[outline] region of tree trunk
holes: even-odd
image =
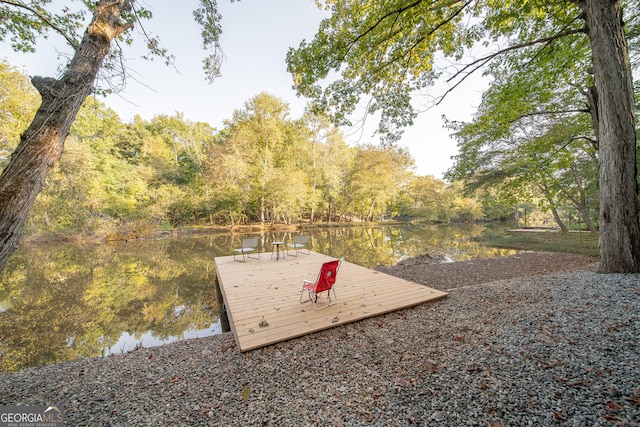
[[[576,164],[572,161],[571,168],[574,183],[580,198],[576,198],[570,191],[563,187],[559,186],[558,187],[578,211],[590,232],[595,234],[597,231],[590,218],[587,206],[587,197],[585,189]]]
[[[94,81],[105,57],[109,52],[111,41],[119,34],[132,27],[132,23],[124,25],[119,24],[121,13],[130,5],[124,0],[101,0],[97,4],[92,21],[86,30],[80,45],[76,47],[75,54],[66,71],[60,79],[33,77],[31,81],[42,97],[42,102],[32,122],[23,135],[7,166],[0,177],[0,271],[4,268],[8,259],[17,247],[20,240],[22,230],[37,196],[43,188],[47,174],[59,159],[62,153],[65,140],[79,110],[87,96],[91,93]]]
[[[547,183],[543,181],[542,185],[539,187],[542,191],[546,199],[549,204],[552,214],[556,223],[560,228],[563,234],[568,234],[569,230],[561,219],[559,215],[552,195]],[[526,215],[525,217],[525,227],[526,225]]]
[[[638,218],[635,117],[634,95],[626,38],[623,30],[620,0],[584,0],[581,4],[585,13],[588,32],[592,52],[597,95],[596,118],[598,125],[597,132],[599,147],[599,184],[600,264],[599,271],[603,273],[640,273],[640,226]]]
[[[585,189],[576,164],[572,161],[571,168],[575,183],[578,189],[580,198],[576,206],[580,213],[587,227],[590,232],[595,234],[597,231],[592,222],[588,212],[587,203],[587,197]]]

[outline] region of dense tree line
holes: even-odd
[[[286,102],[267,93],[262,93],[249,100],[218,130],[205,123],[190,121],[181,114],[158,115],[147,121],[137,116],[129,123],[124,123],[115,112],[94,97],[88,97],[72,127],[62,157],[47,179],[45,186],[38,198],[26,227],[28,233],[73,233],[124,238],[150,234],[159,229],[197,225],[282,224],[303,222],[376,221],[384,218],[409,217],[438,222],[479,220],[486,216],[483,207],[472,199],[463,197],[459,189],[431,176],[417,176],[412,172],[414,161],[408,152],[401,148],[372,145],[348,146],[338,129],[327,120],[311,114],[292,119]],[[4,118],[0,132],[0,160],[3,168],[38,105],[38,94],[28,83],[27,77],[5,62],[0,62],[0,78],[4,83],[0,113]],[[512,208],[504,207],[496,216],[503,216]]]

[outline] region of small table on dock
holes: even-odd
[[[280,246],[284,246],[285,242],[283,241],[274,241],[270,243],[276,246],[276,260],[279,260],[280,256]],[[284,259],[285,257],[285,253],[283,248],[282,255]],[[272,251],[271,258],[273,258],[273,253]]]

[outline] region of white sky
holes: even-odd
[[[201,61],[205,54],[201,49],[199,26],[193,21],[192,12],[197,2],[193,0],[183,0],[176,6],[177,2],[168,0],[147,1],[155,17],[144,25],[147,32],[160,37],[162,43],[176,58],[175,65],[177,69],[167,67],[160,61],[148,62],[139,58],[140,54],[135,52],[127,53],[127,63],[136,79],[129,80],[123,93],[103,99],[107,106],[117,112],[123,121],[129,122],[136,113],[147,120],[158,114],[173,114],[180,111],[189,120],[206,122],[220,129],[224,120],[230,119],[234,110],[242,108],[249,99],[263,91],[274,95],[289,103],[292,118],[300,118],[307,101],[296,96],[284,60],[289,47],[297,47],[302,39],[311,40],[326,13],[317,9],[313,0],[243,0],[232,3],[227,0],[218,0],[223,29],[221,42],[226,58],[222,66],[222,76],[211,85],[205,82]],[[419,115],[413,127],[407,128],[399,145],[408,148],[416,163],[416,173],[420,175],[433,175],[439,179],[452,164],[451,156],[457,153],[456,145],[443,127],[442,114],[451,120],[469,120],[477,107],[485,84],[480,76],[475,76],[458,88],[439,106]],[[36,54],[18,54],[11,52],[8,45],[0,43],[0,57],[6,57],[11,64],[23,68],[30,75],[55,76],[60,63],[50,46],[43,42]],[[379,143],[371,135],[377,124],[375,118],[369,118],[364,132],[354,132],[344,128],[347,141],[351,143]],[[49,41],[58,49],[65,49],[63,40],[52,33]]]

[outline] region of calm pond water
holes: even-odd
[[[233,255],[233,248],[239,247],[243,235],[226,233],[98,245],[82,245],[66,243],[39,245],[21,245],[0,275],[0,370],[9,371],[83,357],[103,356],[129,351],[139,346],[148,347],[190,338],[210,336],[222,332],[215,286],[214,257]],[[334,227],[310,231],[309,249],[371,268],[377,265],[394,265],[405,258],[425,253],[443,255],[450,261],[510,255],[513,251],[488,248],[476,242],[476,238],[487,231],[486,226],[421,226],[405,225],[376,227]],[[271,240],[292,241],[295,233],[267,232],[259,235],[262,251],[272,251]]]

